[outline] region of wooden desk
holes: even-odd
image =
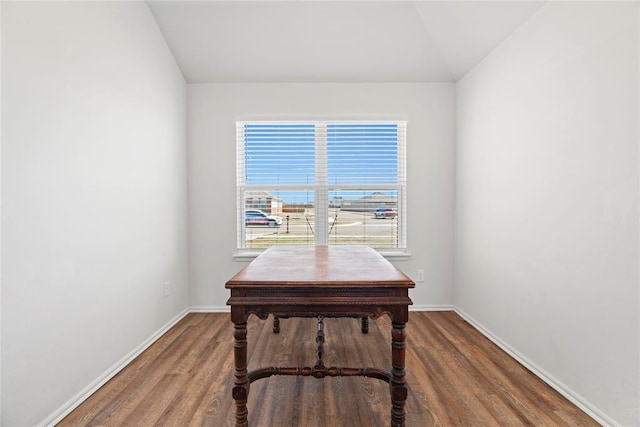
[[[226,288],[231,290],[231,296],[227,302],[231,307],[231,319],[234,325],[234,359],[235,363],[233,397],[236,403],[236,426],[248,426],[247,400],[251,382],[274,375],[300,375],[321,378],[328,376],[362,376],[380,379],[390,384],[391,404],[391,426],[404,426],[405,420],[404,406],[407,396],[405,380],[405,326],[408,321],[408,306],[412,304],[407,291],[416,285],[373,249],[363,246],[274,246],[264,252],[226,283]],[[266,367],[247,372],[247,319],[251,313],[265,320],[269,314],[283,314],[299,317],[319,317],[316,341],[318,346],[316,365],[312,367]],[[376,368],[354,368],[326,367],[322,359],[324,338],[323,318],[340,316],[376,318],[384,314],[390,315],[392,325],[392,364],[390,372]]]

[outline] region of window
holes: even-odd
[[[406,249],[406,122],[320,122],[237,122],[237,177],[238,249],[261,249],[276,244],[363,244],[382,249]]]

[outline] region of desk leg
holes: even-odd
[[[247,401],[249,390],[249,383],[247,375],[247,342],[246,338],[247,332],[247,325],[246,320],[244,322],[234,323],[234,362],[235,366],[234,377],[234,387],[232,391],[233,398],[236,404],[236,427],[248,427],[248,418]]]
[[[391,427],[405,427],[405,412],[404,407],[408,393],[405,381],[405,341],[406,337],[405,328],[406,323],[401,323],[392,321],[392,367],[390,385],[391,398],[392,402],[391,417]]]
[[[369,317],[367,316],[363,316],[361,319],[361,332],[365,334],[369,332]]]

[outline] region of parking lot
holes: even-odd
[[[329,209],[329,243],[350,244],[365,244],[375,247],[397,247],[397,218],[377,219],[372,212],[359,212],[343,211],[339,209]],[[314,242],[315,224],[315,217],[312,208],[299,213],[291,213],[280,215],[283,219],[282,225],[274,227],[260,226],[252,226],[246,227],[246,248],[260,248],[267,247],[273,244],[310,244]]]

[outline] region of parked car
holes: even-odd
[[[259,210],[245,210],[245,225],[248,226],[252,225],[269,226],[273,227],[282,224],[282,217],[270,216],[266,215],[265,213]]]
[[[378,208],[374,213],[374,217],[377,218],[381,219],[390,218],[396,218],[397,216],[397,212],[395,209],[391,208]]]

